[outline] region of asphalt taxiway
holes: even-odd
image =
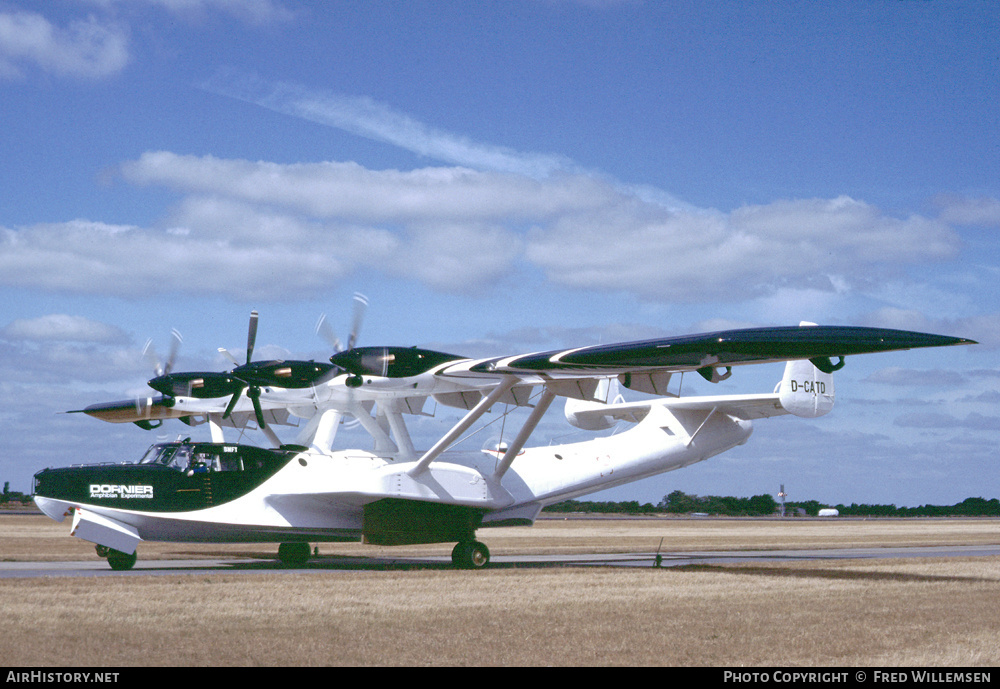
[[[493,555],[489,568],[560,567],[674,567],[678,566],[762,563],[782,561],[907,558],[916,557],[972,557],[1000,555],[1000,545],[981,545],[977,546],[891,547],[734,551],[641,552],[621,554],[527,555]],[[133,569],[126,571],[112,571],[104,560],[33,562],[0,562],[0,578],[84,577],[101,576],[138,576],[225,573],[279,573],[351,570],[450,569],[452,565],[448,557],[354,557],[320,556],[297,568],[287,567],[272,559],[236,558],[139,560]]]

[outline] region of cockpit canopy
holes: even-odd
[[[174,469],[181,472],[227,472],[261,468],[270,461],[274,462],[276,458],[273,452],[250,446],[215,443],[194,443],[185,441],[153,444],[139,461],[139,465],[158,466]]]

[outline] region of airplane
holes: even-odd
[[[835,402],[833,375],[850,355],[977,343],[970,339],[880,328],[812,325],[751,328],[478,359],[413,347],[356,345],[356,326],[346,347],[336,341],[329,364],[309,361],[251,361],[258,315],[252,312],[246,361],[228,372],[172,373],[172,359],[149,383],[159,396],[90,406],[79,411],[111,423],[133,423],[150,430],[171,419],[209,427],[210,441],[155,442],[138,462],[44,469],[35,475],[34,500],[43,513],[57,521],[71,520],[71,535],[93,543],[116,571],[133,567],[141,541],[278,543],[278,560],[288,567],[307,563],[312,542],[363,542],[385,546],[455,542],[451,557],[456,568],[482,569],[491,561],[488,547],[476,538],[478,530],[502,526],[531,526],[545,506],[684,467],[748,442],[755,420],[782,415],[815,418],[830,412]],[[772,393],[683,396],[667,391],[672,375],[695,372],[713,384],[728,379],[736,366],[785,362],[784,373]],[[500,405],[531,410],[513,436],[477,451],[452,448],[489,410]],[[565,398],[564,419],[575,428],[598,432],[625,425],[626,430],[571,443],[528,447],[528,440],[557,397]],[[429,400],[466,412],[428,448],[415,447],[405,417],[432,415],[424,409]],[[353,417],[372,439],[371,448],[333,449],[339,426]],[[223,427],[255,427],[270,440],[270,448],[225,441]],[[272,426],[299,426],[294,443],[282,443]],[[643,394],[640,401],[625,401],[622,387]]]

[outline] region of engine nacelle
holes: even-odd
[[[610,429],[616,424],[617,420],[611,416],[602,416],[593,414],[594,410],[599,410],[614,398],[614,402],[621,401],[621,397],[618,393],[618,379],[602,379],[597,385],[591,399],[587,400],[573,397],[567,397],[564,412],[566,420],[572,425],[583,430],[592,431],[598,431]]]
[[[591,410],[604,405],[597,403],[585,402],[568,398],[566,403],[564,412],[566,420],[572,425],[583,430],[592,431],[598,431],[610,429],[615,425],[616,420],[609,416],[595,416],[589,413],[585,416],[576,414],[578,411]]]

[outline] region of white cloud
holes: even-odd
[[[120,72],[129,61],[127,31],[120,25],[102,22],[92,17],[71,22],[65,28],[54,25],[40,14],[29,12],[0,13],[0,76],[23,76],[23,66],[31,65],[61,76],[92,78],[106,77]]]
[[[193,12],[218,11],[229,14],[242,20],[257,24],[266,24],[278,21],[288,21],[294,14],[280,3],[273,0],[144,0],[148,3],[161,6],[169,11],[180,14]]]
[[[958,250],[958,236],[943,223],[916,216],[898,220],[870,205],[846,197],[779,202],[731,211],[672,210],[591,175],[562,173],[545,178],[457,167],[434,167],[408,171],[373,170],[351,162],[283,164],[191,156],[159,150],[122,165],[124,178],[132,184],[171,188],[183,197],[156,229],[78,221],[8,230],[0,234],[0,284],[103,294],[144,294],[150,291],[214,293],[276,299],[299,297],[331,286],[357,269],[377,270],[448,291],[478,291],[520,271],[542,271],[553,283],[586,289],[626,291],[653,302],[742,301],[794,293],[796,305],[821,305],[829,299],[895,273],[900,281],[906,267],[952,258]]]
[[[0,12],[0,79],[24,78],[27,67],[35,67],[58,76],[93,79],[108,77],[120,73],[130,61],[130,30],[126,13],[120,12],[119,8],[132,9],[141,2],[147,5],[157,6],[176,16],[198,19],[214,14],[223,14],[252,25],[266,25],[291,21],[297,14],[275,0],[126,0],[84,0],[98,12],[59,26],[39,12],[19,11]]]
[[[940,218],[944,221],[952,224],[985,227],[1000,228],[1000,200],[992,197],[969,197],[949,195],[938,197],[937,201],[941,209]]]
[[[866,380],[870,382],[888,385],[909,387],[920,386],[943,389],[960,387],[967,383],[966,377],[958,372],[947,370],[920,370],[906,369],[899,367],[887,367],[873,372]]]
[[[241,244],[213,237],[183,236],[153,229],[129,228],[125,231],[109,232],[99,224],[76,221],[70,223],[38,225],[18,230],[4,230],[0,243],[0,284],[79,294],[114,295],[129,298],[143,298],[158,294],[185,293],[216,294],[272,299],[307,293],[329,284],[329,280],[343,277],[338,265],[320,253],[282,244],[279,237],[267,244],[247,243]]]
[[[541,227],[532,234],[527,251],[528,259],[546,270],[551,279],[564,284],[634,291],[651,300],[681,301],[742,299],[771,294],[784,286],[833,292],[868,281],[875,270],[884,275],[902,266],[951,258],[958,252],[958,235],[944,224],[916,216],[902,220],[887,216],[872,206],[844,197],[830,200],[818,199],[787,201],[737,209],[731,213],[671,212],[630,199],[597,212],[563,217],[549,227]]]
[[[920,216],[894,217],[867,203],[848,197],[784,200],[727,211],[692,208],[662,190],[627,186],[582,168],[563,156],[520,152],[481,143],[431,127],[372,99],[320,92],[295,85],[269,82],[228,71],[219,73],[204,86],[208,90],[409,150],[460,167],[428,167],[409,171],[368,169],[355,163],[339,162],[290,165],[181,156],[168,152],[150,152],[124,166],[125,178],[137,184],[164,185],[190,195],[217,195],[336,226],[349,223],[384,240],[367,255],[375,266],[440,287],[441,269],[456,277],[443,282],[475,287],[515,270],[542,271],[552,283],[576,288],[627,292],[657,303],[755,300],[760,309],[825,312],[855,293],[903,308],[913,305],[907,296],[928,291],[910,276],[913,268],[954,260],[961,248],[958,234],[943,220]],[[448,241],[448,233],[427,229],[460,226],[491,228],[483,242]],[[450,268],[470,265],[477,251],[493,251],[495,272],[470,270],[468,281]],[[430,261],[401,272],[395,254],[407,250]],[[954,297],[937,290],[942,301],[954,305]],[[889,284],[899,286],[894,297],[886,291]],[[357,258],[339,253],[347,262]]]
[[[970,414],[963,420],[949,414],[934,412],[919,412],[901,415],[894,420],[893,425],[906,428],[929,429],[954,429],[959,428],[977,430],[995,431],[1000,425],[1000,417],[977,414]]]
[[[177,16],[184,18],[200,19],[214,12],[225,14],[248,23],[262,25],[287,21],[294,17],[295,13],[276,0],[84,0],[90,4],[109,10],[116,6],[134,6],[140,4],[157,6]]]
[[[409,171],[371,170],[353,162],[330,162],[286,165],[282,164],[179,155],[163,151],[146,153],[137,160],[122,165],[126,180],[140,185],[160,185],[184,192],[218,195],[254,203],[273,205],[318,218],[341,218],[372,222],[436,220],[524,219],[560,215],[572,211],[595,209],[611,200],[617,193],[606,185],[584,176],[561,175],[544,183],[521,175],[479,171],[460,167],[434,167]]]
[[[118,344],[128,342],[129,338],[120,328],[83,317],[64,314],[52,314],[31,319],[17,319],[0,329],[0,337],[10,340],[84,342],[91,343]]]
[[[986,313],[972,316],[960,317],[931,318],[916,309],[902,309],[886,307],[875,311],[858,319],[858,324],[926,332],[937,332],[952,333],[974,340],[978,343],[976,349],[995,349],[1000,347],[1000,312]]]

